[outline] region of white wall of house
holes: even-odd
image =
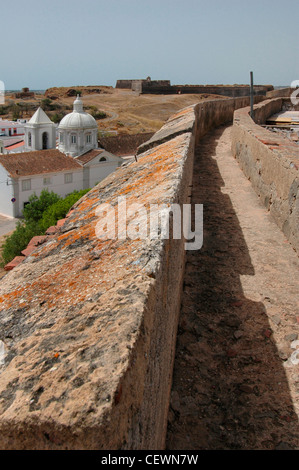
[[[85,171],[87,175],[87,168],[89,168],[89,188],[94,186],[105,178],[124,162],[120,157],[117,157],[110,153],[105,150],[92,160],[84,165]],[[106,161],[100,161],[104,159]]]
[[[38,197],[43,189],[47,189],[63,197],[75,190],[79,190],[83,189],[83,168],[78,170],[72,170],[56,173],[49,173],[41,175],[36,175],[20,178],[18,180],[18,195],[16,203],[16,216],[21,217],[25,202],[29,202],[29,197],[35,193]]]
[[[104,151],[92,160],[80,168],[71,170],[21,177],[12,180],[2,165],[0,165],[0,213],[13,217],[21,217],[23,212],[24,204],[29,202],[29,199],[32,194],[40,195],[43,189],[47,189],[63,197],[75,190],[91,188],[104,179],[118,167],[123,163],[122,159]],[[15,202],[11,202],[12,198],[15,198]],[[105,157],[106,161],[100,161]],[[5,184],[9,180],[9,185]]]
[[[18,135],[26,133],[25,132],[24,124],[15,121],[11,121],[3,120],[0,117],[0,134],[4,134],[6,136],[11,136]]]
[[[108,162],[101,162],[96,165],[92,165],[90,168],[89,183],[89,187],[93,187],[94,186],[105,178],[111,173],[119,166],[117,162],[112,162],[106,161]]]
[[[15,207],[13,202],[11,201],[14,196],[14,188],[10,177],[5,169],[0,164],[0,195],[1,193],[0,202],[0,214],[12,217],[15,217],[14,211]]]

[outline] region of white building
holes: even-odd
[[[82,101],[77,97],[74,103],[74,111],[63,118],[58,128],[59,134],[59,146],[56,150],[56,127],[40,107],[25,126],[25,144],[27,152],[0,155],[0,213],[12,217],[20,217],[24,207],[28,202],[30,196],[34,193],[39,196],[42,190],[46,188],[58,194],[63,197],[75,190],[91,188],[107,176],[123,163],[123,159],[97,147],[97,124],[93,117],[83,111]]]
[[[98,148],[98,143],[97,134],[98,130],[96,120],[89,114],[83,111],[83,103],[78,95],[73,105],[73,112],[66,115],[61,121],[58,127],[59,142],[58,146],[59,150],[67,155],[73,156],[73,157],[81,155],[88,150]]]
[[[6,136],[10,137],[11,136],[15,136],[24,135],[25,131],[24,127],[26,121],[24,120],[11,121],[0,118],[0,136]]]
[[[29,122],[25,124],[25,151],[38,150],[44,150],[54,148],[56,147],[56,128],[55,124],[51,121],[44,111],[39,107],[32,117]]]

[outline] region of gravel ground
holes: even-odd
[[[194,170],[192,202],[204,204],[204,242],[201,250],[187,252],[186,271],[178,335],[166,448],[170,450],[250,450],[299,449],[298,417],[299,413],[299,381],[298,374],[299,350],[297,356],[299,325],[298,269],[299,258],[264,208],[231,154],[230,127],[221,127],[205,137],[198,148]]]

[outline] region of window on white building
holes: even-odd
[[[74,144],[76,143],[76,135],[71,135],[71,143]]]
[[[44,177],[43,180],[43,185],[50,185],[51,183],[51,178],[49,177]]]
[[[22,180],[22,191],[32,190],[31,189],[31,179],[25,179],[27,180]]]
[[[28,146],[31,147],[32,145],[32,139],[31,132],[29,132],[28,135]]]
[[[67,185],[67,183],[72,183],[73,181],[73,174],[71,173],[66,173],[64,176],[64,181]]]
[[[59,135],[60,143],[63,143],[64,139],[63,138],[63,133],[60,133]]]
[[[91,143],[91,134],[87,134],[86,137],[86,143]]]
[[[99,160],[99,162],[104,162],[108,160],[104,157],[101,157]]]

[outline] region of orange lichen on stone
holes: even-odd
[[[188,107],[176,113],[169,118],[169,121],[171,121],[179,118],[186,115],[190,114],[194,114],[194,107],[192,106],[190,107]]]
[[[32,418],[45,424],[46,433],[65,443],[67,433],[83,432],[85,441],[91,446],[95,445],[93,439],[86,439],[85,429],[93,430],[99,443],[99,429],[114,406],[121,406],[122,400],[119,391],[129,394],[120,385],[125,377],[134,371],[134,361],[138,360],[138,369],[143,373],[147,368],[147,356],[148,340],[142,337],[152,331],[155,314],[148,314],[148,301],[152,308],[155,277],[160,271],[162,256],[169,257],[169,248],[164,248],[164,240],[118,238],[118,198],[126,195],[126,204],[142,203],[148,212],[150,204],[172,203],[180,190],[182,169],[190,157],[191,133],[185,133],[141,155],[138,160],[120,167],[78,201],[61,224],[46,232],[53,234],[40,246],[34,246],[34,252],[17,268],[4,277],[0,286],[1,318],[3,338],[10,337],[9,350],[5,366],[1,371],[0,395],[5,397],[8,390],[11,399],[8,407],[5,399],[0,401],[0,445],[6,424],[15,419],[20,429]],[[115,211],[115,234],[113,238],[97,237],[97,225],[104,217],[96,211],[105,202]],[[129,393],[133,407],[142,401],[142,383],[137,392]],[[24,433],[25,440],[35,436],[34,432]],[[135,219],[133,214],[127,216],[128,223]],[[135,358],[137,345],[141,350]],[[43,441],[44,435],[42,431],[38,434]],[[11,384],[16,384],[15,389],[11,392]],[[133,379],[133,388],[138,383]],[[82,441],[82,436],[74,439]],[[55,447],[51,440],[49,446]]]

